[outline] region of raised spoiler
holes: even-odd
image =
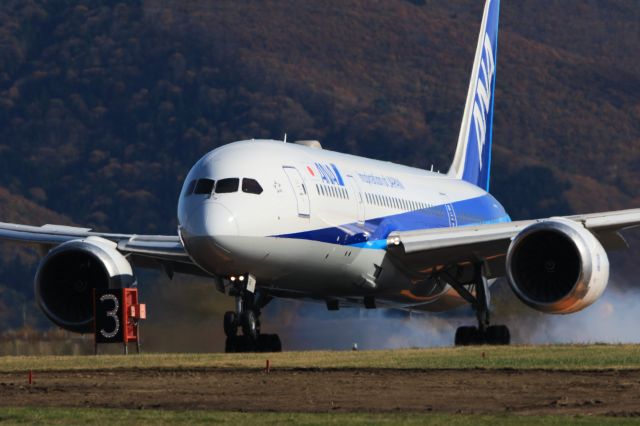
[[[490,279],[504,275],[504,259],[513,238],[528,226],[541,221],[555,219],[549,219],[517,221],[506,223],[468,226],[453,228],[445,228],[392,232],[387,239],[387,250],[408,270],[419,273],[426,273],[434,267],[469,263],[484,260],[488,267],[487,273]],[[564,218],[581,223],[599,239],[605,249],[612,250],[628,248],[628,244],[618,231],[640,226],[640,208],[611,212],[569,216]]]

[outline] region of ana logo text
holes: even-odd
[[[480,169],[482,169],[482,154],[485,143],[487,122],[492,91],[492,83],[495,69],[494,54],[489,35],[485,32],[483,51],[481,59],[474,106],[473,111],[476,138],[478,147],[478,153]]]
[[[326,165],[326,164],[315,163],[315,166],[318,172],[323,183],[344,186],[344,181],[337,167],[333,164]]]

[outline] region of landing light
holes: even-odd
[[[231,276],[230,279],[233,283],[236,279],[236,277],[235,276]]]
[[[242,275],[238,277],[239,281],[244,281],[245,278],[244,275]]]

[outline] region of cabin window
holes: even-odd
[[[199,179],[195,185],[194,190],[194,194],[199,194],[210,195],[213,190],[215,181],[210,179]]]
[[[242,183],[242,191],[246,193],[255,194],[260,194],[263,192],[263,188],[261,186],[255,179],[247,178],[243,178]]]
[[[215,190],[216,194],[237,192],[239,185],[239,178],[229,178],[225,179],[218,180]]]

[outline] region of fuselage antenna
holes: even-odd
[[[287,141],[287,133],[284,133],[284,135],[283,142],[286,143]]]

